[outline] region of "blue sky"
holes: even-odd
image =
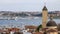
[[[42,7],[43,9],[44,3],[45,1],[46,3],[46,5],[49,11],[53,11],[57,10],[55,11],[60,10],[60,0],[46,0],[48,1],[42,0],[0,0],[0,11],[41,11]]]

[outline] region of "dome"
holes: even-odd
[[[49,21],[48,22],[46,26],[49,26],[47,27],[52,26],[56,26],[58,25],[54,22],[56,21],[51,20]]]

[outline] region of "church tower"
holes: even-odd
[[[48,17],[48,10],[45,5],[42,10],[42,28],[46,28],[46,25]]]

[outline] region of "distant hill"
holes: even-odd
[[[25,17],[29,16],[40,17],[42,16],[42,12],[19,12],[7,11],[0,11],[0,16],[12,16],[12,17],[16,16]],[[48,14],[60,14],[60,11],[49,11]]]

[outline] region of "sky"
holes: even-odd
[[[49,11],[59,11],[60,9],[60,0],[0,0],[0,11],[42,11],[43,5],[44,7],[44,2],[46,2],[46,5]]]

